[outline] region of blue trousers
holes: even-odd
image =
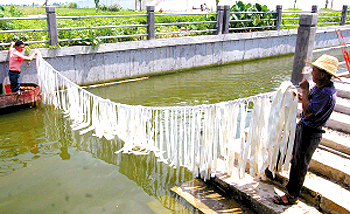
[[[20,73],[18,72],[9,71],[8,73],[10,82],[11,84],[11,88],[12,92],[16,92],[20,90]]]
[[[289,181],[286,187],[289,194],[295,197],[300,197],[301,191],[309,166],[312,156],[320,143],[322,138],[322,131],[320,130],[309,127],[301,121],[297,125],[296,130],[294,146],[293,153],[293,157],[291,161],[291,166],[289,178]]]

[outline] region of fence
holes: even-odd
[[[278,5],[275,11],[263,12],[230,12],[230,5],[218,6],[216,13],[201,13],[179,14],[155,14],[155,6],[147,6],[147,14],[119,15],[76,16],[56,16],[55,7],[47,7],[46,10],[47,15],[43,17],[32,18],[22,17],[0,18],[0,21],[29,20],[47,20],[47,28],[37,29],[0,30],[0,34],[10,34],[34,32],[48,32],[48,39],[37,41],[26,40],[26,44],[45,43],[49,43],[49,45],[54,46],[61,42],[70,42],[75,41],[88,40],[90,45],[94,45],[94,40],[105,40],[108,42],[116,42],[115,39],[138,37],[141,39],[153,39],[168,35],[183,35],[200,34],[204,33],[209,34],[226,34],[232,32],[238,32],[256,30],[265,30],[274,29],[279,30],[283,28],[291,28],[298,27],[299,15],[309,12],[282,12],[282,6]],[[68,19],[69,20],[94,19],[108,19],[106,18],[119,19],[136,19],[134,18],[145,19],[136,24],[131,20],[131,25],[127,22],[126,24],[82,27],[81,26],[73,27],[56,27],[60,20]],[[342,10],[337,11],[319,12],[317,6],[313,6],[311,13],[319,13],[318,22],[317,26],[332,25],[345,25],[349,23],[348,6],[344,5]],[[205,20],[186,22],[162,22],[158,20],[162,17],[169,17],[171,16],[175,17],[194,16],[203,16]],[[258,20],[264,25],[260,26],[256,26],[246,23],[253,23],[254,19],[250,18],[246,19],[235,19],[232,17],[247,16],[254,17],[254,15],[264,16],[268,13],[268,18],[263,18]],[[69,32],[69,35],[73,31],[83,31],[81,30],[89,31],[86,38],[77,35],[67,36],[75,38],[65,38],[64,32]],[[178,26],[192,26],[195,25],[205,25],[205,29],[193,30],[182,29]],[[169,27],[176,26],[181,30],[176,30],[172,32],[162,32],[158,29],[165,26]],[[126,32],[120,32],[120,29],[131,29],[138,29],[132,33]],[[9,45],[9,42],[2,42],[0,47]],[[94,30],[106,30],[99,33],[93,33]],[[324,16],[330,13],[334,13],[334,16]]]
[[[350,23],[350,18],[348,21],[347,19],[349,15],[347,14],[349,13],[347,5],[343,5],[343,6],[342,10],[324,11],[319,11],[317,5],[313,5],[312,8],[311,13],[318,13],[318,21],[316,26],[321,26],[332,25],[336,24],[343,25]],[[287,11],[282,13],[286,16],[282,18],[281,23],[281,27],[298,27],[300,23],[298,23],[300,15],[306,13],[310,13],[308,12],[303,11],[295,12],[289,12]],[[326,14],[333,14],[333,16],[330,16]],[[293,16],[291,17],[286,17],[288,16]]]

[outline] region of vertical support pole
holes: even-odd
[[[148,33],[147,38],[149,40],[151,40],[155,38],[155,15],[154,10],[155,12],[155,6],[147,6],[147,35]]]
[[[57,45],[58,41],[58,37],[57,28],[56,18],[55,7],[46,7],[47,18],[48,30],[49,37],[50,41],[50,45],[52,46]]]
[[[341,21],[340,25],[345,25],[346,24],[346,20],[348,9],[348,5],[343,5],[342,13],[341,20]]]
[[[312,7],[312,11],[310,12],[314,13],[317,13],[318,11],[318,6],[317,5],[313,5]]]
[[[217,6],[217,35],[221,35],[223,31],[223,22],[224,10],[224,6]]]
[[[276,8],[276,30],[280,30],[281,23],[282,19],[282,5],[277,5]]]
[[[295,49],[294,61],[293,66],[293,70],[291,78],[291,82],[296,85],[303,80],[302,70],[305,65],[305,61],[311,61],[314,47],[315,43],[316,31],[316,26],[318,17],[318,13],[309,13],[307,14],[301,14],[299,21],[299,25],[297,39]]]
[[[228,34],[229,32],[229,28],[230,12],[230,5],[225,5],[224,7],[223,22],[223,34]]]

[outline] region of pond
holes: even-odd
[[[110,141],[94,137],[91,132],[82,136],[71,130],[69,119],[63,115],[61,111],[45,105],[40,105],[35,108],[0,114],[0,213],[198,213],[198,211],[181,203],[170,191],[171,187],[179,185],[194,178],[186,168],[179,168],[175,169],[157,161],[153,154],[147,156],[127,154],[113,154],[124,144],[119,140]],[[137,105],[155,106],[194,105],[213,103],[245,97],[275,90],[282,82],[290,79],[293,60],[293,56],[285,56],[208,68],[197,69],[160,76],[154,76],[142,81],[117,84],[111,86],[91,89],[88,90],[99,96],[110,99],[115,102]]]

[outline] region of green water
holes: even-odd
[[[170,188],[193,178],[190,172],[183,168],[175,169],[158,162],[152,154],[147,156],[137,156],[129,154],[113,154],[122,146],[122,142],[99,139],[88,133],[82,136],[71,130],[68,118],[64,117],[60,111],[44,105],[40,105],[36,108],[10,113],[0,113],[0,213],[197,213],[198,211],[184,205],[170,192]],[[89,89],[92,93],[117,102],[131,104],[140,104],[150,106],[192,105],[225,101],[271,91],[277,88],[281,82],[290,79],[293,57],[289,56],[190,71],[168,75],[152,77],[146,80],[121,84],[101,88]]]
[[[290,79],[293,57],[283,57],[249,62],[210,68],[187,71],[163,76],[151,77],[150,79],[124,84],[119,84],[101,88],[89,89],[93,93],[116,102],[136,105],[140,104],[150,106],[196,105],[201,104],[215,103],[254,95],[265,92],[269,92],[279,87],[280,83]]]

